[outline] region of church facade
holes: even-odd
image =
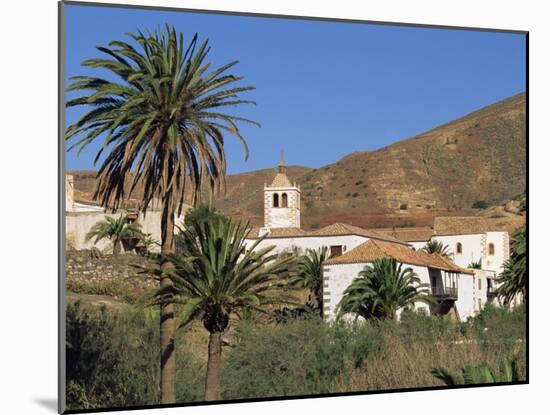
[[[335,223],[319,229],[307,231],[300,227],[300,187],[295,183],[291,183],[287,176],[285,162],[281,160],[278,171],[271,184],[264,184],[264,227],[253,228],[248,235],[247,244],[251,244],[261,239],[256,249],[273,246],[276,254],[291,253],[303,254],[309,249],[318,249],[324,246],[328,248],[331,257],[324,263],[323,316],[325,320],[335,320],[339,304],[345,290],[362,269],[374,260],[381,258],[394,258],[397,262],[413,269],[423,283],[428,284],[436,301],[434,305],[416,304],[415,308],[424,310],[429,314],[450,314],[463,321],[479,312],[487,301],[495,301],[495,287],[494,279],[502,270],[505,262],[509,257],[509,233],[492,230],[483,222],[483,218],[469,217],[464,218],[444,217],[434,219],[434,228],[404,230],[404,235],[396,231],[369,230],[343,223]],[[437,240],[448,246],[451,251],[448,258],[435,254],[429,254],[420,249],[430,240]],[[478,261],[481,267],[474,266]]]

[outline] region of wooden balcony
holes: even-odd
[[[436,286],[432,286],[432,296],[436,298],[437,299],[452,299],[456,300],[458,297],[458,292],[457,287]]]

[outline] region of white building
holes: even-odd
[[[375,259],[389,257],[413,269],[418,275],[422,282],[430,285],[436,304],[430,307],[420,304],[416,305],[431,314],[452,314],[461,321],[478,313],[494,292],[493,278],[502,268],[504,261],[509,257],[508,236],[506,232],[489,231],[481,218],[436,218],[435,228],[404,228],[389,230],[369,230],[343,223],[335,223],[317,230],[307,231],[300,228],[300,187],[295,183],[291,183],[286,174],[286,167],[282,159],[278,171],[272,183],[264,186],[264,227],[252,228],[247,239],[248,245],[263,237],[257,249],[273,245],[275,253],[294,252],[303,254],[308,249],[318,249],[326,245],[332,257],[326,262],[323,291],[324,295],[324,317],[332,320],[335,316],[336,308],[342,297],[344,291],[362,269]],[[431,239],[439,240],[453,249],[452,260],[429,254],[420,249]],[[482,270],[466,269],[469,265],[481,259]]]
[[[413,270],[419,278],[421,284],[428,284],[431,288],[431,292],[436,301],[433,305],[429,306],[423,303],[414,304],[416,309],[422,309],[429,314],[450,314],[463,321],[477,312],[474,300],[475,294],[475,278],[473,270],[462,269],[450,260],[436,254],[429,254],[421,250],[414,250],[411,246],[373,239],[362,244],[350,251],[340,256],[331,258],[325,262],[323,299],[324,305],[324,319],[331,320],[336,317],[337,307],[346,289],[360,272],[374,260],[385,258],[392,258],[404,266]]]
[[[150,235],[155,241],[160,241],[161,237],[161,220],[162,212],[158,209],[149,209],[146,214],[139,213],[138,209],[121,209],[117,212],[113,213],[100,206],[89,203],[78,202],[75,200],[73,176],[67,173],[66,178],[65,219],[65,224],[66,244],[68,249],[80,250],[89,249],[95,246],[100,250],[109,253],[113,250],[110,240],[104,239],[95,244],[93,239],[87,240],[86,235],[96,223],[105,220],[106,216],[117,217],[124,215],[131,221],[140,225],[143,232]],[[184,213],[180,216],[175,215],[175,226],[183,226]],[[154,251],[161,248],[153,246],[149,248]],[[185,206],[186,211],[190,206]]]

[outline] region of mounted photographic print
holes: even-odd
[[[77,412],[344,395],[528,383],[527,143],[527,32],[298,17],[62,2],[60,6],[60,253],[60,412]]]

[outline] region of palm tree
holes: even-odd
[[[206,61],[210,48],[206,39],[199,46],[197,33],[186,46],[182,34],[177,35],[173,27],[166,26],[165,33],[159,29],[155,32],[127,34],[136,43],[132,44],[121,41],[111,41],[108,47],[97,47],[107,57],[84,60],[83,66],[105,70],[115,75],[110,79],[87,76],[75,76],[67,91],[82,91],[86,93],[68,101],[67,107],[84,106],[90,110],[67,129],[65,138],[73,142],[68,151],[76,147],[79,153],[87,146],[101,137],[104,141],[95,158],[95,164],[104,156],[97,175],[97,185],[94,196],[100,200],[103,206],[116,210],[124,200],[138,191],[144,215],[154,197],[161,201],[161,253],[166,255],[174,252],[174,215],[181,214],[185,197],[197,204],[203,184],[207,184],[211,193],[225,187],[226,159],[224,149],[224,132],[236,136],[243,144],[248,158],[246,143],[237,125],[241,121],[257,124],[246,119],[221,112],[221,108],[254,102],[240,99],[238,94],[255,88],[248,86],[232,86],[243,78],[225,73],[239,62],[234,61],[209,72],[211,64]],[[161,403],[175,403],[174,311],[171,296],[167,295],[165,303],[161,304]],[[164,277],[159,283],[169,291],[172,282],[170,278]],[[165,271],[173,267],[169,260],[160,265]]]
[[[94,224],[86,236],[86,241],[95,238],[94,244],[96,244],[103,239],[109,239],[113,245],[113,255],[117,255],[120,253],[122,240],[133,237],[137,237],[141,238],[143,234],[139,224],[130,223],[125,216],[121,215],[117,218],[106,216],[104,220]]]
[[[314,304],[312,308],[322,311],[323,262],[328,258],[328,248],[324,246],[317,250],[311,249],[307,249],[305,255],[301,257],[298,263],[296,275],[291,278],[291,283],[297,287],[311,290],[310,291],[310,302]]]
[[[527,274],[527,262],[526,253],[527,249],[526,226],[524,225],[515,232],[513,236],[514,240],[510,259],[505,262],[503,272],[496,278],[497,286],[496,292],[503,304],[509,306],[519,294],[524,299],[526,294]]]
[[[431,303],[429,284],[422,284],[416,273],[410,268],[405,268],[393,258],[384,258],[375,260],[363,269],[344,292],[342,299],[338,305],[339,315],[353,313],[366,319],[373,318],[384,318],[395,319],[397,310],[406,307],[413,307],[418,302]]]
[[[473,261],[469,264],[468,264],[467,268],[472,269],[481,269],[481,260],[480,258],[477,262]]]
[[[436,368],[432,370],[432,375],[441,380],[448,386],[461,385],[467,385],[489,383],[511,382],[520,381],[520,376],[516,360],[511,361],[503,360],[500,365],[498,374],[492,370],[490,366],[485,363],[473,367],[469,366],[462,369],[460,374],[456,374],[442,368]]]
[[[451,254],[449,251],[449,246],[445,245],[440,241],[435,240],[431,240],[426,243],[426,245],[421,249],[430,254],[431,254],[435,253],[447,258],[451,258]]]
[[[221,354],[222,336],[228,327],[231,315],[241,317],[255,311],[265,313],[269,311],[267,306],[282,304],[295,304],[295,298],[288,293],[288,280],[296,261],[294,257],[278,259],[276,254],[272,254],[273,246],[255,250],[262,239],[258,240],[249,247],[244,243],[249,231],[248,227],[231,222],[228,218],[212,216],[208,221],[192,221],[189,227],[182,231],[181,236],[183,240],[181,253],[170,255],[169,259],[174,266],[169,272],[174,285],[176,302],[182,304],[181,312],[179,316],[179,327],[184,327],[196,319],[201,320],[205,329],[209,332],[208,357],[205,391],[205,400],[221,400]],[[172,294],[164,286],[150,294],[149,304],[163,303],[163,296]],[[156,270],[157,278],[163,278],[163,271]]]

